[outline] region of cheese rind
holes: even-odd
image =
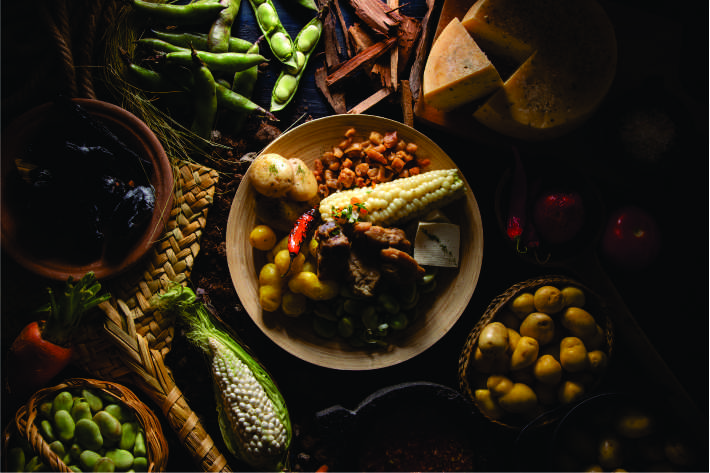
[[[465,15],[462,24],[480,44],[490,48],[490,52],[517,61],[523,60],[522,64],[496,93],[474,113],[474,117],[482,124],[505,135],[527,140],[547,139],[557,137],[579,126],[596,110],[611,86],[616,70],[617,54],[615,32],[606,14],[595,0],[478,0]]]
[[[423,97],[426,103],[435,108],[446,111],[453,109],[488,95],[502,86],[503,82],[498,72],[461,23],[458,18],[453,18],[436,39],[432,47],[426,63],[423,75]]]

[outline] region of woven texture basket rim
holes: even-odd
[[[54,394],[66,390],[74,390],[86,388],[103,392],[112,396],[132,410],[145,433],[148,456],[148,472],[165,471],[168,458],[168,446],[159,420],[155,413],[136,396],[130,388],[116,382],[89,378],[70,378],[57,385],[41,389],[34,393],[26,403],[18,409],[13,422],[6,429],[5,438],[6,448],[12,431],[28,442],[33,452],[47,462],[52,471],[70,472],[72,471],[50,447],[35,424],[38,414],[38,410],[42,402]]]
[[[592,305],[599,310],[599,314],[593,314],[596,320],[603,318],[605,335],[605,350],[610,361],[614,345],[614,336],[613,325],[608,313],[608,309],[600,296],[586,285],[576,279],[563,275],[547,275],[531,278],[513,285],[504,292],[492,299],[484,313],[468,334],[458,360],[458,372],[459,386],[462,392],[478,407],[470,381],[470,373],[473,369],[471,362],[480,332],[485,325],[494,320],[507,303],[522,292],[545,285],[566,286],[570,285],[578,287],[584,291],[588,301],[592,300]],[[479,409],[480,414],[488,421],[509,429],[520,429],[526,426],[530,419],[519,422],[509,422],[514,416],[508,416],[503,419],[493,419]],[[541,417],[546,414],[547,420],[537,426],[545,425],[556,420],[565,412],[564,405],[559,404],[551,407],[548,411],[538,413]],[[598,385],[603,377],[603,372],[595,382],[594,386]],[[585,398],[592,393],[586,393]],[[567,407],[572,408],[574,403]]]

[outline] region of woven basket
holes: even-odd
[[[514,285],[502,294],[493,299],[480,319],[468,335],[458,361],[458,374],[460,389],[475,403],[475,390],[481,387],[485,387],[485,380],[488,375],[476,372],[472,362],[481,330],[489,323],[495,321],[502,316],[508,303],[523,292],[533,292],[541,286],[550,285],[561,288],[568,286],[574,286],[584,291],[586,298],[585,308],[594,316],[597,322],[603,329],[605,338],[604,347],[607,357],[611,359],[614,340],[612,323],[609,317],[607,308],[601,299],[592,290],[575,280],[564,276],[552,275],[528,280]],[[534,416],[544,414],[542,407],[531,416],[514,415],[510,414],[498,419],[490,418],[484,411],[479,409],[482,415],[492,422],[510,429],[518,429],[528,424]],[[555,421],[563,414],[564,410],[559,408],[565,406],[552,406],[549,413],[545,417],[545,424]],[[586,394],[587,396],[601,381],[602,376],[598,376]]]
[[[64,390],[75,390],[87,388],[97,392],[102,392],[111,396],[131,409],[135,414],[137,420],[144,429],[148,456],[148,472],[165,471],[168,458],[168,447],[159,421],[155,414],[130,390],[121,384],[105,381],[83,378],[71,378],[61,384],[39,390],[17,411],[14,421],[5,429],[4,444],[7,453],[9,443],[14,435],[27,442],[34,454],[39,455],[51,471],[71,472],[72,470],[52,451],[40,432],[35,421],[37,419],[39,406],[45,401],[53,399],[56,394]]]

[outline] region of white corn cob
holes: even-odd
[[[283,455],[287,448],[287,430],[269,396],[248,365],[241,361],[233,352],[215,338],[210,338],[209,343],[212,353],[212,371],[219,388],[223,410],[234,434],[239,437],[236,446],[246,461],[253,466],[269,465],[273,458]]]
[[[338,214],[351,206],[353,197],[366,209],[367,213],[359,212],[359,220],[383,226],[392,226],[423,215],[450,202],[464,194],[465,189],[463,180],[459,176],[457,168],[456,169],[435,170],[404,178],[397,179],[370,187],[354,188],[333,193],[321,200],[319,208],[322,221],[333,221]],[[357,212],[357,206],[353,206],[352,212]]]

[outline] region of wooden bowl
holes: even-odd
[[[460,228],[462,242],[459,269],[440,268],[438,276],[437,295],[423,313],[388,349],[356,349],[343,341],[318,337],[304,318],[289,318],[278,312],[264,312],[259,305],[258,266],[255,253],[249,242],[249,233],[256,224],[255,194],[248,171],[237,191],[231,208],[226,231],[227,258],[232,280],[241,302],[257,326],[274,342],[292,355],[319,366],[345,370],[366,370],[391,366],[409,359],[423,352],[445,335],[464,311],[475,289],[481,270],[483,251],[483,229],[478,205],[470,187],[463,177],[467,190],[464,198],[454,203],[446,213]],[[316,158],[340,142],[348,128],[354,127],[361,136],[373,131],[384,132],[396,129],[401,138],[418,145],[417,156],[431,159],[430,169],[456,168],[455,163],[431,140],[417,131],[399,122],[375,116],[342,114],[310,121],[281,135],[264,149],[261,153],[277,153],[287,157],[298,157],[311,166]]]
[[[129,112],[113,104],[90,99],[72,99],[94,117],[100,120],[126,145],[152,164],[152,172],[148,178],[155,191],[155,209],[150,220],[142,234],[133,237],[122,252],[107,252],[105,245],[99,256],[83,259],[52,251],[44,251],[51,236],[76,231],[70,226],[63,228],[43,228],[38,231],[33,228],[31,238],[27,238],[27,228],[21,221],[20,211],[15,206],[17,194],[13,194],[13,186],[7,184],[12,179],[17,179],[15,160],[23,155],[29,146],[40,141],[43,127],[59,113],[54,103],[46,103],[27,112],[14,121],[3,134],[2,157],[2,244],[8,254],[24,267],[44,277],[57,280],[66,280],[69,276],[78,279],[91,270],[100,279],[105,279],[123,272],[142,258],[160,236],[172,209],[173,195],[173,172],[171,163],[158,139],[145,123]],[[66,202],[67,215],[73,211],[71,202]]]

